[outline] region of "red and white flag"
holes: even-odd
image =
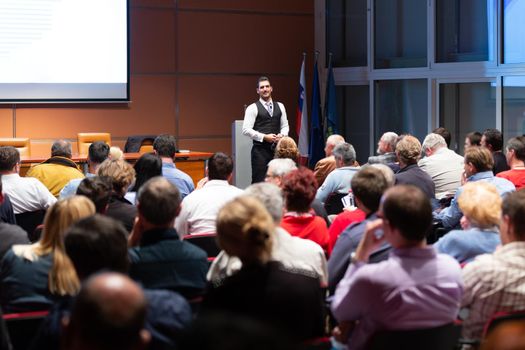
[[[296,129],[298,137],[298,146],[301,158],[300,160],[300,164],[305,165],[307,161],[309,155],[308,134],[309,136],[308,125],[308,119],[306,97],[306,92],[305,69],[305,55],[303,58],[300,74],[299,95],[296,122]]]

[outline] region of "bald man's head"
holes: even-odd
[[[74,304],[69,322],[65,321],[65,349],[95,349],[99,350],[120,349],[141,349],[146,348],[149,338],[149,334],[144,328],[146,313],[146,300],[141,288],[127,276],[116,273],[102,273],[89,278],[83,286]]]
[[[335,146],[337,146],[337,145],[345,142],[345,140],[342,135],[334,134],[328,137],[326,141],[325,149],[324,149],[326,157],[332,156],[332,152]]]

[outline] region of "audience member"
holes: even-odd
[[[5,254],[13,245],[18,244],[30,244],[27,233],[19,226],[7,223],[0,220],[0,261]],[[5,198],[2,192],[2,176],[0,173],[0,204],[2,204]]]
[[[156,177],[147,181],[140,189],[137,198],[138,216],[129,239],[131,265],[130,276],[146,288],[174,290],[188,296],[202,292],[206,284],[206,273],[208,269],[207,255],[203,250],[190,243],[180,240],[177,232],[174,227],[175,219],[180,210],[181,197],[178,189],[164,177]]]
[[[219,312],[210,314],[195,320],[189,330],[182,335],[178,350],[267,350],[299,350],[303,348],[289,338],[287,334],[282,330],[277,330],[260,322],[248,317],[233,314],[230,312]],[[231,339],[234,334],[234,340]]]
[[[111,148],[110,146],[108,158],[113,160],[117,160],[124,159],[124,154],[120,147],[116,146],[112,146]]]
[[[399,161],[400,169],[396,174],[396,184],[408,184],[413,185],[421,189],[426,194],[429,199],[435,199],[435,186],[431,177],[417,165],[420,157],[422,148],[418,139],[410,135],[405,135],[396,145],[396,155]]]
[[[90,200],[82,196],[73,196],[59,201],[48,210],[44,222],[44,227],[41,239],[37,243],[30,245],[14,245],[6,254],[0,265],[0,298],[2,309],[6,312],[15,312],[36,310],[49,308],[55,299],[65,296],[76,294],[79,287],[79,282],[73,266],[64,251],[64,236],[66,231],[75,221],[95,213],[94,205]]]
[[[355,205],[355,197],[354,200],[354,207],[346,208],[343,212],[337,215],[333,220],[329,227],[329,247],[328,254],[330,255],[340,234],[352,223],[358,223],[366,219],[366,213]],[[395,181],[395,175],[390,167],[382,163],[370,164],[370,166],[381,171],[387,182],[387,186],[390,187],[394,185]]]
[[[102,141],[97,141],[92,143],[89,147],[88,152],[87,162],[88,166],[88,172],[86,173],[86,177],[91,177],[96,176],[99,167],[102,162],[108,158],[110,146]],[[60,198],[65,198],[74,195],[80,183],[84,179],[80,178],[76,178],[69,181],[60,192]]]
[[[221,152],[214,154],[208,161],[207,172],[208,182],[200,189],[191,193],[183,199],[180,213],[177,217],[175,223],[175,227],[178,233],[181,238],[188,234],[211,233],[215,233],[215,222],[218,211],[222,205],[237,196],[242,194],[243,191],[229,184],[232,178],[233,166],[233,161],[231,157]]]
[[[505,179],[495,177],[492,172],[493,162],[492,156],[489,150],[484,147],[476,147],[472,146],[465,152],[464,161],[464,182],[484,181],[495,185],[501,197],[503,197],[510,192],[515,191],[515,186],[509,181]],[[434,212],[434,217],[436,221],[440,222],[445,229],[452,229],[458,226],[463,215],[458,205],[458,199],[464,188],[459,187],[456,192],[449,207]]]
[[[265,177],[265,182],[271,183],[281,188],[284,176],[292,171],[297,169],[296,163],[289,159],[272,159],[268,164],[268,168],[267,173]],[[311,204],[312,208],[316,214],[324,219],[329,224],[328,216],[323,204],[319,200],[315,199]]]
[[[332,172],[336,167],[335,158],[333,155],[333,149],[339,144],[345,142],[344,138],[340,135],[336,134],[332,134],[327,138],[324,150],[325,154],[325,158],[321,159],[315,164],[314,171],[315,176],[319,186],[321,186],[330,172]]]
[[[336,163],[336,169],[329,173],[321,187],[317,190],[316,199],[323,203],[325,203],[330,194],[348,194],[350,189],[350,181],[359,168],[354,166],[356,159],[356,153],[353,146],[348,143],[343,143],[338,145],[334,148],[333,153]]]
[[[492,253],[501,242],[498,231],[498,227],[501,215],[501,206],[502,200],[494,185],[481,181],[467,183],[458,199],[458,205],[463,214],[460,222],[463,230],[453,230],[441,238],[434,245],[438,252],[450,255],[456,259],[460,263],[466,263],[471,261],[478,255],[486,253]]]
[[[482,134],[479,132],[475,131],[467,134],[465,138],[464,147],[464,151],[466,151],[469,147],[474,146],[481,146],[481,142]]]
[[[430,133],[425,138],[422,147],[425,157],[418,161],[418,166],[430,176],[435,186],[435,195],[438,200],[448,197],[452,197],[457,189],[461,185],[464,163],[464,158],[448,148],[444,138],[438,134]]]
[[[503,136],[500,130],[494,129],[486,129],[482,135],[481,142],[481,146],[485,147],[491,151],[493,158],[493,166],[492,170],[495,175],[499,173],[510,169],[507,163],[506,156],[502,153],[503,143]]]
[[[95,204],[96,212],[100,214],[105,214],[107,211],[112,192],[112,178],[108,176],[95,176],[91,177],[86,177],[79,185],[77,189],[76,194],[85,196],[91,200]]]
[[[495,176],[506,179],[512,182],[515,186],[517,190],[525,187],[525,136],[520,136],[512,138],[507,142],[506,153],[507,164],[510,166],[510,170],[500,172]]]
[[[254,197],[262,203],[271,215],[275,226],[271,256],[271,260],[278,261],[288,268],[306,270],[314,272],[320,278],[322,287],[326,285],[328,280],[327,268],[325,254],[321,247],[312,241],[292,236],[280,226],[283,214],[283,199],[280,188],[275,185],[270,183],[257,183],[248,187],[245,191],[245,195]],[[229,256],[223,249],[213,262],[208,272],[207,279],[217,285],[219,281],[235,273],[242,268],[242,262],[235,256]]]
[[[296,143],[291,137],[287,136],[283,136],[277,143],[275,150],[275,158],[287,158],[291,159],[295,162],[298,162],[300,155],[300,153]]]
[[[392,329],[417,329],[437,327],[454,321],[457,316],[463,289],[460,265],[448,255],[437,254],[433,247],[426,246],[426,233],[432,222],[431,206],[427,197],[419,188],[409,185],[399,185],[388,190],[385,194],[379,210],[381,218],[368,224],[364,235],[344,277],[338,286],[331,306],[333,314],[340,324],[342,330],[353,328],[347,341],[349,349],[364,349],[367,341],[376,331]],[[393,249],[388,260],[375,264],[367,264],[370,254],[386,241],[392,245]]]
[[[68,183],[71,179],[81,179],[85,177],[79,169],[77,164],[71,159],[72,157],[71,143],[65,140],[56,140],[51,147],[51,158],[37,165],[32,166],[28,171],[26,175],[28,177],[33,177],[41,181],[46,187],[55,197],[59,196],[60,192]]]
[[[17,149],[11,146],[4,146],[0,148],[0,175],[2,175],[3,193],[8,195],[12,204],[14,215],[32,211],[45,210],[55,203],[56,199],[40,181],[34,178],[28,177],[19,177],[20,165],[20,155]]]
[[[281,227],[283,228],[293,236],[311,240],[321,246],[325,252],[328,250],[328,243],[329,239],[327,226],[325,221],[311,212],[311,204],[315,197],[317,185],[313,172],[305,167],[293,171],[284,176],[282,184],[282,188],[285,202],[285,212],[281,222]]]
[[[124,197],[130,187],[135,179],[135,171],[131,165],[122,159],[116,160],[108,159],[99,166],[98,175],[102,177],[107,177],[111,178],[112,186],[112,191],[105,215],[113,218],[123,223],[128,232],[132,230],[137,212],[137,208]]]
[[[162,175],[162,163],[161,159],[156,154],[146,153],[141,156],[133,166],[135,171],[136,176],[136,180],[134,184],[128,192],[126,193],[125,198],[133,204],[136,204],[136,194],[145,182],[154,177]]]
[[[129,267],[128,250],[126,237],[127,232],[121,223],[111,218],[101,215],[94,215],[78,221],[67,232],[65,239],[65,249],[74,266],[80,281],[84,281],[93,274],[106,271],[127,274]],[[143,290],[148,303],[145,327],[152,335],[150,349],[173,349],[180,331],[188,326],[192,316],[189,304],[181,295],[167,290]],[[37,339],[33,344],[33,349],[44,350],[59,349],[59,339],[62,332],[60,320],[65,315],[69,315],[73,300],[70,298],[61,303],[56,303],[40,329]]]
[[[253,318],[277,329],[284,330],[294,339],[303,340],[319,336],[323,333],[323,306],[321,289],[317,276],[296,270],[292,273],[279,263],[271,260],[274,226],[271,216],[257,199],[247,196],[240,196],[225,205],[219,212],[217,220],[218,243],[228,255],[237,256],[243,263],[241,270],[218,285],[211,287],[206,294],[201,307],[201,314],[205,315],[214,311],[225,311]]]
[[[443,127],[439,127],[435,129],[431,132],[434,134],[440,135],[445,141],[447,149],[448,148],[450,148],[451,142],[451,134],[448,129],[447,129]]]
[[[104,271],[112,271],[127,274],[129,267],[128,251],[125,228],[116,220],[100,215],[96,215],[81,220],[70,228],[65,239],[65,249],[73,264],[81,281],[85,280],[94,273]],[[170,349],[174,347],[177,340],[178,333],[190,324],[192,317],[191,309],[188,303],[180,294],[166,290],[145,289],[144,293],[148,303],[145,328],[152,334],[150,349]]]
[[[80,350],[111,350],[115,349],[132,350],[147,349],[150,338],[150,334],[144,327],[147,309],[147,302],[141,287],[124,275],[113,272],[107,272],[91,276],[83,286],[73,305],[71,316],[64,319],[64,332],[63,349]]]
[[[468,317],[463,321],[462,336],[469,339],[479,339],[482,334],[484,325],[492,316],[496,312],[511,312],[525,309],[525,191],[518,191],[508,195],[503,201],[500,229],[500,235],[503,246],[492,254],[480,255],[474,261],[467,264],[462,271],[465,284],[465,292],[461,306],[469,309]]]
[[[358,208],[364,212],[366,216],[365,220],[357,223],[353,223],[344,230],[339,237],[336,242],[328,263],[329,279],[329,290],[332,295],[337,285],[342,278],[349,265],[352,255],[356,250],[368,224],[378,218],[377,213],[383,194],[391,184],[387,180],[380,169],[368,166],[361,169],[353,178],[351,184],[355,202]],[[390,246],[385,243],[373,252],[372,262],[377,262],[386,259]]]
[[[374,164],[379,163],[388,165],[389,164],[397,162],[397,159],[395,153],[395,146],[397,141],[398,135],[393,132],[387,132],[383,134],[378,142],[378,146],[377,151],[378,156],[372,156],[368,158],[368,164]]]
[[[187,174],[176,168],[175,162],[176,148],[176,141],[174,136],[165,134],[161,134],[155,139],[153,145],[154,152],[162,159],[162,175],[178,188],[182,199],[195,189],[192,178]]]

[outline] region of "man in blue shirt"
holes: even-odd
[[[177,169],[174,161],[176,150],[176,141],[174,136],[166,134],[162,134],[155,139],[153,145],[154,152],[162,159],[162,175],[179,189],[182,199],[194,190],[194,184],[192,179],[189,175],[178,169]]]
[[[465,152],[464,161],[464,172],[465,182],[484,181],[493,184],[496,188],[501,197],[503,197],[510,192],[515,191],[515,186],[508,180],[501,178],[495,177],[492,171],[494,161],[491,153],[486,147],[471,147]],[[452,229],[458,226],[461,218],[463,214],[459,208],[457,200],[463,191],[463,187],[459,187],[449,207],[442,209],[444,210],[434,212],[434,219],[440,222],[445,229]]]

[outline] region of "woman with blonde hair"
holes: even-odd
[[[68,228],[79,219],[95,214],[94,204],[85,196],[73,196],[56,202],[47,212],[44,221],[44,227],[41,239],[32,245],[14,245],[6,254],[0,265],[0,299],[3,312],[13,312],[48,309],[56,298],[75,295],[79,288],[79,282],[74,268],[64,249],[64,235]]]
[[[274,158],[289,158],[296,162],[297,162],[300,156],[300,153],[297,146],[296,142],[290,137],[284,135],[278,142],[276,146]]]
[[[451,231],[441,238],[434,245],[438,252],[450,255],[461,263],[465,263],[471,261],[478,255],[488,253],[492,253],[501,242],[498,228],[501,216],[501,210],[502,200],[495,186],[489,183],[482,181],[476,181],[474,182],[469,182],[463,186],[462,191],[458,198],[458,205],[463,214],[460,223],[463,230],[455,230]]]
[[[270,260],[275,228],[273,220],[264,206],[255,198],[248,196],[240,196],[224,205],[217,216],[216,228],[219,245],[228,255],[238,257],[242,262],[241,270],[208,290],[203,302],[200,315],[222,311],[255,319],[279,330],[299,340],[313,338],[323,333],[323,314],[322,295],[318,277],[300,270],[288,271],[280,262]]]

